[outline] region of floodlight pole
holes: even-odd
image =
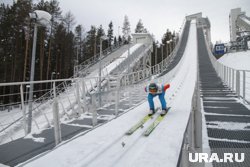
[[[29,133],[31,132],[32,122],[32,112],[33,94],[34,85],[32,82],[34,81],[35,67],[36,48],[37,40],[37,33],[38,25],[46,26],[46,25],[50,23],[51,15],[47,12],[39,10],[36,10],[28,15],[30,16],[30,19],[34,21],[34,32],[33,39],[32,56],[31,64],[30,81],[29,99],[28,104],[29,104],[28,119],[27,133]]]
[[[29,104],[28,118],[28,122],[27,133],[30,133],[31,132],[32,120],[32,108],[33,96],[33,92],[34,84],[31,82],[34,81],[35,62],[36,51],[37,35],[37,26],[38,26],[36,22],[34,25],[34,32],[33,41],[32,56],[31,67],[30,80],[31,84],[30,82],[29,98],[28,104]]]

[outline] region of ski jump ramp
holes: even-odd
[[[192,98],[197,78],[197,44],[196,21],[191,21],[190,30],[185,51],[179,63],[173,70],[177,69],[174,77],[168,78],[167,74],[156,79],[158,82],[170,82],[171,88],[166,93],[167,104],[171,109],[164,119],[152,133],[149,137],[142,136],[142,133],[153,120],[151,120],[145,124],[144,128],[138,130],[130,136],[123,135],[129,128],[143,117],[148,111],[148,105],[146,101],[139,106],[117,118],[91,131],[83,136],[64,144],[52,151],[36,159],[36,158],[24,165],[27,166],[46,166],[49,161],[51,166],[117,166],[147,167],[158,166],[175,166],[178,164],[178,160],[183,140],[183,136],[187,125],[192,105]],[[156,106],[160,106],[158,99],[155,98]]]

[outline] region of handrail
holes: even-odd
[[[80,71],[82,72],[83,71],[89,67],[89,66],[93,65],[100,60],[100,53],[97,53],[97,54],[81,63],[75,66],[74,67],[74,73],[76,72],[77,73]],[[102,55],[101,59],[102,59],[108,56],[109,55],[109,51],[112,51],[113,52],[120,48],[120,47],[124,45],[125,44],[120,44],[122,45],[115,45],[117,46],[111,45],[113,46],[109,47],[102,51],[103,54]],[[77,75],[78,74],[73,74],[75,75],[73,76]]]
[[[250,94],[250,90],[248,90],[246,86],[247,84],[250,85],[250,83],[246,81],[248,81],[249,80],[247,76],[247,73],[250,77],[250,70],[240,70],[235,68],[229,67],[219,62],[213,55],[210,49],[209,48],[208,42],[209,41],[205,40],[206,47],[209,55],[209,57],[214,68],[218,75],[222,80],[230,89],[236,93],[238,97],[242,98],[246,103],[250,104],[250,97],[247,98],[247,93]],[[242,83],[241,81],[242,79]]]
[[[200,85],[199,80],[200,82],[200,76],[198,56],[197,57],[197,69],[195,86],[192,97],[192,104],[191,102],[192,107],[190,113],[186,129],[183,135],[183,139],[181,149],[178,160],[178,162],[177,166],[180,167],[191,166],[194,164],[190,164],[190,162],[188,158],[190,151],[191,153],[196,152],[201,152],[203,151],[202,138],[202,115],[201,110],[202,110],[201,106],[200,93]],[[203,167],[204,165],[203,164],[199,164],[199,166]]]
[[[176,54],[176,52],[180,46],[183,36],[183,32],[182,33],[176,46],[169,56],[159,63],[150,68],[145,69],[127,74],[124,75],[126,76],[133,75],[142,76],[139,81],[141,81],[149,77],[150,76],[159,74],[163,71],[160,70],[156,71],[153,73],[151,71],[157,68],[159,69],[163,69],[166,65],[168,63],[173,59]],[[42,81],[33,81],[32,83],[41,83],[62,82],[62,83],[60,84],[58,84],[63,86],[63,84],[70,81],[71,82],[75,81],[81,78],[75,78],[71,77],[73,78],[65,79],[50,80]],[[24,85],[29,84],[32,82],[16,82],[18,83],[0,83],[0,86],[6,86],[6,84],[9,86],[14,85]],[[39,105],[39,101],[43,100],[43,98],[44,98],[48,99],[45,96],[53,94],[53,92],[51,91],[46,94],[42,96],[42,98],[38,98],[41,100],[37,100],[33,103],[38,102]],[[118,77],[115,75],[109,75],[105,78],[112,77]],[[130,86],[127,84],[123,85],[119,85],[122,90],[124,88],[121,86]],[[33,110],[37,109],[40,105],[33,108]],[[137,83],[133,82],[129,85],[134,85]],[[16,123],[18,121],[14,121],[12,125]],[[4,129],[5,130],[11,126],[8,126],[8,127]],[[186,21],[185,23],[182,25],[185,26]],[[184,29],[184,27],[182,28],[182,32]],[[94,89],[93,86],[92,84],[92,89]],[[20,121],[21,119],[21,118],[17,120]],[[0,132],[3,132],[3,130],[1,130]],[[86,76],[85,81],[87,78]],[[48,101],[47,99],[46,103]],[[65,89],[68,87],[64,88]],[[120,75],[119,77],[121,77]]]
[[[61,79],[49,80],[41,81],[25,82],[8,83],[4,83],[0,84],[0,86],[4,86],[9,85],[7,86],[20,85],[25,85],[33,83],[34,84],[44,83],[59,82],[64,82],[71,81],[71,82],[80,79],[78,78],[71,78],[69,79]],[[19,118],[7,126],[1,129],[0,133],[4,131],[13,125],[14,125],[18,122],[22,120],[22,117]],[[131,75],[135,74],[139,75],[141,73],[146,73],[148,69],[143,69],[145,70],[139,70],[141,71],[133,72],[125,75]],[[122,76],[116,75],[109,75],[104,78],[104,79],[107,78],[113,77],[115,78],[120,77]],[[85,80],[91,79],[95,79],[97,77],[85,77]],[[39,103],[37,103],[40,104],[40,105],[39,105],[33,108],[33,110],[36,110],[41,105],[43,105]],[[134,84],[130,84],[132,85],[136,84],[135,83],[136,82],[131,82]],[[122,85],[123,86],[122,84],[120,88],[122,89]],[[146,50],[148,49],[150,48],[146,48]],[[125,86],[129,86],[128,84]],[[37,101],[38,101],[37,99],[34,103]],[[41,96],[43,97],[46,95]],[[161,72],[159,71],[158,71],[159,73]],[[154,68],[153,66],[152,68]],[[143,76],[145,76],[144,74]],[[92,87],[91,89],[93,89]],[[40,97],[39,99],[41,99]]]
[[[102,51],[103,53],[103,57],[107,56],[108,55],[104,53],[107,53],[109,51],[114,51],[118,49],[119,48],[125,44],[120,44],[122,45],[114,45],[116,46],[113,45],[109,47]],[[91,60],[94,60],[99,59],[100,53],[97,53],[97,54],[90,58],[79,64],[77,66],[81,65],[85,65],[89,63],[87,62],[91,62]]]

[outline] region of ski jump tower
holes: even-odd
[[[241,11],[241,8],[234,8],[236,9],[231,9],[230,16],[229,14],[229,18],[230,26],[229,24],[230,32],[230,41],[234,42],[237,41],[243,41],[243,42],[245,45],[247,41],[250,41],[250,17],[247,17],[245,12]]]
[[[197,27],[203,27],[204,34],[207,41],[210,45],[211,46],[212,46],[211,39],[211,29],[210,31],[211,26],[210,22],[208,18],[202,17],[202,12],[198,13],[186,16],[186,20],[190,20],[195,19],[197,20],[196,25],[197,23]]]
[[[151,66],[151,53],[153,49],[153,36],[152,38],[151,34],[147,33],[136,33],[132,34],[133,39],[133,43],[134,45],[137,44],[141,43],[142,44],[147,47],[148,45],[150,48],[151,49],[147,51],[144,55],[145,56],[142,56],[140,60],[137,61],[133,68],[133,71],[142,70],[143,70],[148,67]]]

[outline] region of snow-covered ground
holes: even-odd
[[[248,51],[244,51],[231,53],[226,54],[219,59],[218,61],[224,65],[231,68],[232,69],[236,70],[240,70],[240,94],[243,98],[243,91],[245,90],[245,98],[249,103],[250,101],[250,50],[246,50]],[[236,81],[235,79],[234,90],[236,90]],[[236,79],[236,72],[232,73],[229,74],[234,74]],[[245,77],[244,77],[243,70],[245,71]],[[245,83],[245,89],[244,87],[244,81]],[[231,78],[233,78],[232,76]],[[246,78],[244,79],[242,78]],[[232,88],[232,85],[231,86]]]
[[[195,23],[192,21],[189,37],[184,55],[179,65],[174,70],[178,70],[174,77],[164,76],[157,81],[164,82],[167,80],[171,84],[171,88],[167,90],[166,97],[167,103],[171,108],[166,117],[159,125],[149,137],[144,137],[142,134],[145,129],[153,120],[148,121],[143,128],[136,131],[133,135],[129,136],[123,135],[127,130],[147,113],[148,109],[148,105],[146,101],[139,106],[117,118],[91,131],[84,135],[69,142],[63,142],[57,148],[42,155],[36,157],[25,163],[25,166],[61,166],[72,166],[76,167],[85,166],[118,166],[150,167],[152,166],[157,167],[166,166],[171,167],[177,164],[184,133],[188,120],[191,108],[191,101],[195,85],[197,68],[197,51],[196,28]],[[240,70],[250,70],[250,51],[226,54],[217,61],[229,67]],[[250,125],[248,124],[240,124],[236,126],[232,126],[232,124],[228,123],[213,122],[214,124],[208,126],[219,128],[240,129]],[[106,75],[127,57],[127,52],[111,64],[102,72],[102,76]],[[90,84],[86,84],[86,88],[89,89],[91,85],[95,84],[98,73],[98,69],[88,76]],[[135,45],[131,52],[135,51],[141,45]],[[155,98],[156,106],[160,106],[158,98]],[[8,112],[2,112],[3,116],[7,116]],[[123,147],[122,143],[126,144]]]
[[[191,101],[196,81],[197,67],[197,51],[196,28],[195,22],[191,24],[189,37],[183,59],[177,73],[174,78],[170,81],[171,87],[166,93],[166,98],[168,105],[172,108],[164,119],[149,137],[145,137],[141,134],[145,128],[140,129],[130,136],[123,135],[133,124],[134,124],[148,112],[148,105],[146,101],[138,107],[119,117],[91,131],[83,136],[66,143],[62,143],[59,147],[37,158],[35,158],[24,166],[67,166],[101,166],[105,167],[110,166],[153,167],[167,166],[169,167],[176,166],[181,148],[184,132],[189,118],[191,107]],[[159,106],[158,98],[155,98],[156,106]],[[144,126],[147,127],[152,120],[151,120]],[[124,143],[124,148],[121,144]]]
[[[102,69],[101,74],[102,72],[102,77],[105,77],[121,63],[126,59],[127,59],[129,55],[127,50],[126,52],[122,54],[122,55],[107,66],[106,67]],[[91,74],[87,76],[86,86],[88,90],[91,89],[92,86],[96,84],[96,79],[98,78],[99,74],[99,69],[95,69],[97,70],[94,70]],[[130,55],[134,52],[141,46],[143,45],[141,43],[137,43],[139,44],[135,44],[131,49],[130,47]]]
[[[43,129],[47,128],[51,124],[53,120],[52,103],[52,100],[47,103],[41,104],[34,103],[33,105],[34,107],[39,106],[37,110],[35,110],[39,112],[44,114],[39,114],[36,118],[34,115],[33,119],[36,123],[37,124],[33,124],[32,131],[32,133],[36,133],[41,131],[41,129]],[[58,96],[59,106],[59,110],[65,114],[65,112],[70,115],[70,114],[75,111],[72,110],[68,111],[65,111],[73,107],[74,104],[76,104],[76,91],[75,85],[74,83],[72,87],[68,87],[66,91],[62,93]],[[130,48],[130,54],[129,56],[128,51],[125,52],[119,57],[102,69],[102,77],[105,77],[110,74],[110,72],[114,69],[127,58],[133,54],[137,49],[143,45],[143,44],[139,43],[134,45]],[[5,127],[14,122],[22,116],[22,112],[21,108],[17,108],[12,110],[10,111],[12,112],[5,111],[1,111],[0,114],[0,129],[1,129]],[[8,133],[4,131],[0,134],[1,138],[0,139],[0,144],[2,144],[19,138],[24,136],[25,134],[24,130],[20,128],[16,129],[15,127],[21,127],[23,122],[19,121],[15,125]],[[98,80],[99,73],[99,69],[97,69],[92,72],[84,79],[85,85],[85,91],[90,91],[97,84]],[[9,133],[11,135],[5,135]],[[81,84],[80,87],[82,86]]]
[[[246,51],[232,53],[228,53],[221,57],[218,61],[224,65],[225,65],[232,68],[239,70],[250,70],[250,50]]]

